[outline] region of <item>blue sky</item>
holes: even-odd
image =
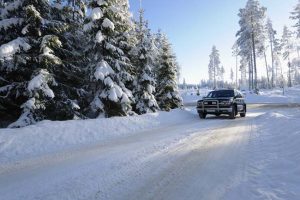
[[[221,61],[226,70],[226,78],[229,78],[230,67],[235,67],[235,59],[231,55],[231,48],[235,40],[235,34],[239,28],[237,15],[239,9],[245,6],[247,0],[143,0],[142,6],[146,11],[144,16],[148,19],[153,32],[160,28],[168,35],[171,42],[173,44],[174,50],[182,67],[182,78],[184,77],[188,83],[199,83],[200,79],[207,79],[207,67],[209,60],[209,56],[212,46],[216,45],[220,52],[221,56]],[[285,24],[289,26],[293,23],[289,18],[290,13],[296,4],[298,0],[261,0],[261,4],[268,8],[267,14],[273,22],[280,35],[282,28]],[[139,0],[130,0],[131,10],[136,17],[139,7]]]

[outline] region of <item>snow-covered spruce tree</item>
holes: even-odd
[[[157,73],[157,90],[156,97],[158,104],[162,110],[169,111],[172,109],[178,108],[182,106],[182,100],[178,91],[177,79],[176,74],[177,76],[177,72],[176,61],[175,56],[172,51],[171,45],[165,35],[162,35],[161,43],[160,66]]]
[[[84,19],[86,12],[86,4],[88,0],[53,0],[52,3],[54,8],[56,9],[53,11],[57,13],[61,18],[62,16],[62,21],[71,22],[76,22],[74,23],[82,22],[83,18]]]
[[[129,52],[136,46],[137,42],[136,34],[132,34],[135,32],[135,25],[132,19],[132,15],[129,11],[129,0],[117,0],[118,10],[117,20],[114,23],[118,30],[119,28],[117,35],[116,40],[119,45],[119,47],[123,53],[124,54],[121,58],[121,62],[119,62],[120,67],[123,69],[120,74],[121,81],[123,82],[126,88],[132,91],[134,88],[134,80],[137,74],[137,66],[133,65],[130,58]]]
[[[51,6],[47,0],[36,1],[32,0],[9,1],[1,11],[1,19],[0,26],[2,42],[0,49],[0,72],[1,76],[0,85],[0,91],[1,95],[0,99],[1,115],[2,120],[8,123],[17,120],[16,122],[10,125],[10,127],[19,127],[28,125],[44,119],[52,119],[57,108],[56,103],[60,101],[66,94],[60,86],[57,72],[63,71],[63,62],[61,58],[65,53],[63,45],[58,36],[63,33],[66,27],[64,23],[51,19]],[[73,101],[68,105],[76,110],[78,107]],[[9,30],[11,34],[2,34]]]
[[[124,79],[128,80],[131,79],[130,75],[125,68],[128,66],[129,59],[122,49],[126,44],[122,42],[122,38],[126,36],[131,28],[129,24],[124,22],[124,4],[128,3],[127,1],[109,0],[92,0],[89,5],[91,10],[91,15],[83,28],[91,35],[91,41],[88,47],[88,53],[90,57],[90,62],[89,67],[91,79],[90,88],[92,91],[94,98],[91,104],[91,109],[94,116],[96,116],[103,112],[106,117],[119,116],[125,116],[131,113],[131,106],[133,102],[133,97],[131,91],[127,89],[124,83]]]
[[[217,88],[218,87],[217,83],[220,73],[221,69],[220,64],[220,57],[219,52],[216,47],[217,46],[213,46],[212,49],[212,51],[209,57],[210,57],[210,59],[208,67],[208,72],[210,81],[213,81],[213,88]]]
[[[52,19],[59,22],[63,22],[66,28],[60,35],[60,39],[63,43],[64,49],[61,53],[60,57],[63,64],[61,68],[62,69],[55,72],[60,90],[56,96],[56,110],[51,117],[51,119],[62,120],[75,118],[86,118],[83,114],[89,105],[89,98],[90,96],[87,90],[89,82],[88,68],[86,67],[89,61],[84,53],[88,39],[83,30],[83,24],[86,14],[86,0],[57,0],[52,3]]]
[[[137,24],[137,34],[138,42],[135,49],[134,47],[131,52],[135,58],[134,63],[137,67],[137,76],[134,90],[133,90],[136,103],[133,110],[139,114],[144,114],[150,112],[156,112],[159,108],[156,100],[154,95],[156,82],[155,82],[153,70],[155,62],[156,57],[155,56],[155,50],[154,39],[151,34],[146,21],[144,21],[144,11],[140,9],[140,18]]]
[[[45,103],[55,96],[49,85],[54,85],[55,82],[51,74],[45,69],[43,65],[47,65],[47,61],[51,62],[53,57],[53,62],[61,62],[52,53],[51,47],[59,47],[61,44],[57,37],[50,36],[43,41],[42,34],[42,30],[44,23],[44,17],[48,17],[49,4],[43,1],[38,2],[30,1],[13,1],[8,3],[1,11],[1,36],[4,30],[4,42],[0,47],[0,54],[1,64],[0,68],[1,80],[0,86],[1,96],[0,103],[2,108],[5,108],[1,112],[1,118],[5,117],[7,121],[15,120],[22,114],[19,120],[10,127],[24,126],[35,122],[35,121],[43,119],[42,110],[45,110]],[[6,30],[14,30],[13,34],[5,34]]]
[[[155,60],[153,68],[153,72],[155,76],[155,80],[158,80],[158,74],[161,64],[161,57],[163,49],[162,47],[163,33],[159,29],[158,32],[154,34],[153,35],[154,39],[154,43],[155,47],[154,54]]]

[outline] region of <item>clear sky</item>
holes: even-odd
[[[199,83],[201,79],[207,79],[207,66],[209,62],[209,56],[212,46],[216,45],[220,52],[221,57],[221,61],[225,68],[226,72],[226,77],[228,80],[231,67],[235,68],[235,58],[232,57],[231,48],[235,41],[235,34],[239,28],[237,15],[240,8],[244,8],[247,0],[143,0],[142,6],[146,11],[144,16],[148,19],[153,32],[160,28],[168,35],[171,42],[173,44],[174,50],[182,67],[182,78],[186,79],[187,83]],[[267,14],[273,22],[275,27],[278,31],[280,36],[284,25],[290,26],[293,22],[289,19],[290,13],[299,0],[261,0],[260,3],[268,9]],[[136,17],[138,14],[139,4],[139,0],[130,0],[131,10]]]

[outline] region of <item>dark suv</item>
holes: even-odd
[[[223,114],[229,115],[230,119],[234,119],[239,113],[241,117],[245,117],[247,109],[244,97],[240,91],[232,89],[227,89],[225,90],[216,90],[211,92],[205,97],[201,100],[197,102],[197,110],[199,115],[201,119],[205,119],[207,115],[208,114],[212,114],[218,116],[222,115]]]

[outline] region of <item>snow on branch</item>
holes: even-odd
[[[112,21],[107,18],[105,18],[102,24],[102,27],[111,29],[112,30],[116,29],[115,28],[115,27]]]
[[[0,9],[0,14],[1,18],[3,18],[7,17],[7,16],[9,13],[10,12],[17,9],[22,6],[23,2],[23,0],[14,0],[13,2],[9,3],[6,4],[5,7],[6,8]]]
[[[102,60],[102,61],[98,63],[96,70],[94,74],[94,75],[97,81],[98,80],[104,81],[105,77],[109,75],[110,74],[114,74],[115,72],[113,70],[106,61]]]
[[[43,69],[42,69],[37,76],[33,77],[31,81],[29,83],[27,88],[30,93],[32,93],[37,90],[42,90],[45,95],[46,96],[50,98],[54,98],[55,96],[53,91],[49,88],[48,83],[51,78],[51,77],[48,71]]]
[[[17,39],[11,41],[11,42],[4,44],[0,46],[0,59],[8,59],[8,60],[12,59],[13,55],[14,55],[22,50],[26,52],[27,51],[30,49],[31,49],[31,47],[27,42],[25,38],[18,37]]]
[[[7,30],[7,29],[12,27],[13,26],[21,25],[24,21],[24,19],[20,18],[11,18],[9,19],[5,19],[0,21],[0,30],[2,29]]]
[[[56,55],[55,57],[54,52],[50,47],[50,46],[55,47],[61,47],[62,45],[62,44],[57,36],[51,35],[47,35],[43,37],[42,42],[40,47],[42,54],[40,55],[40,59],[47,58],[51,60],[54,64],[61,64],[61,60]]]

